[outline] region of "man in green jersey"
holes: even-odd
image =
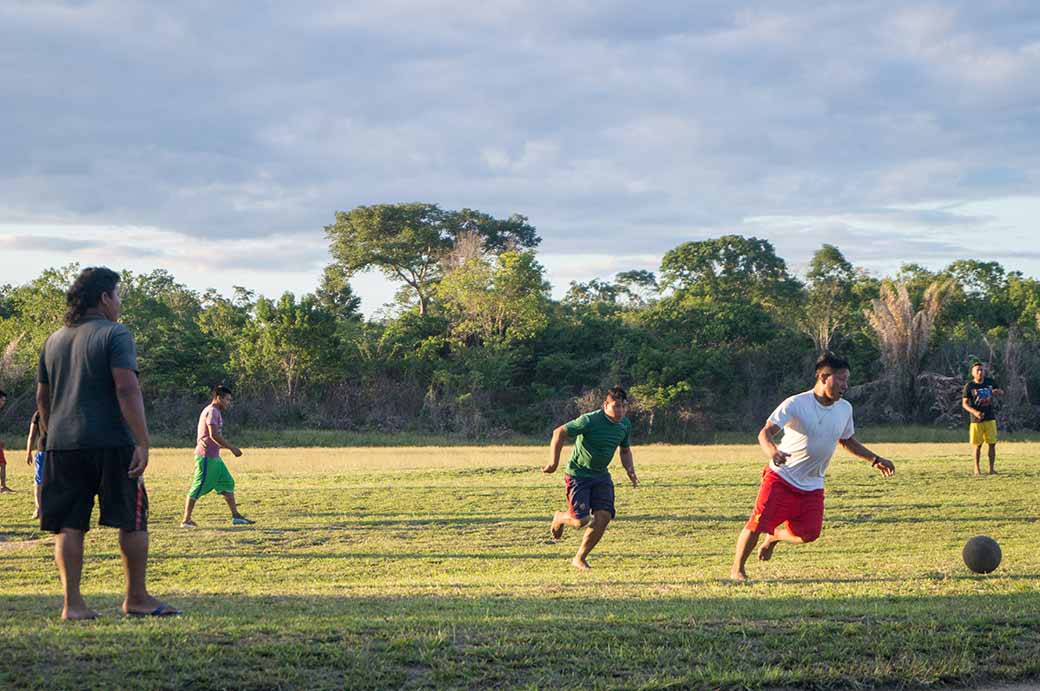
[[[559,540],[565,527],[586,528],[580,547],[572,561],[572,565],[581,570],[590,569],[587,557],[603,535],[608,524],[615,517],[613,481],[607,468],[619,446],[621,461],[634,488],[638,485],[630,444],[631,423],[625,416],[627,405],[627,392],[618,385],[608,391],[601,410],[588,413],[554,430],[551,445],[551,461],[541,469],[545,473],[553,473],[557,469],[562,448],[567,438],[574,440],[574,449],[565,470],[568,510],[555,512],[551,526],[552,537]]]

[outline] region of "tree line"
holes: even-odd
[[[536,252],[540,237],[524,215],[501,219],[473,209],[446,210],[433,203],[369,205],[338,213],[325,230],[333,257],[313,294],[266,296],[238,287],[231,295],[190,290],[167,271],[125,275],[124,321],[135,335],[143,386],[154,429],[191,435],[198,408],[215,382],[235,387],[237,424],[255,427],[404,431],[491,439],[520,434],[540,434],[599,402],[602,390],[619,383],[632,391],[634,432],[643,440],[703,442],[720,430],[754,429],[782,397],[807,388],[815,355],[829,349],[845,355],[853,364],[851,397],[860,421],[954,425],[963,423],[958,396],[972,358],[987,361],[1007,392],[1000,420],[1005,427],[1036,427],[1040,352],[1040,282],[990,261],[963,258],[936,272],[908,263],[892,276],[877,277],[850,263],[836,246],[825,244],[814,254],[803,277],[795,275],[767,240],[733,235],[682,243],[664,254],[658,271],[628,270],[607,279],[572,282],[563,299],[554,300]],[[9,391],[9,406],[0,412],[0,430],[18,433],[31,413],[36,358],[46,336],[63,323],[64,294],[80,267],[47,268],[26,285],[0,287],[0,387]],[[365,319],[349,280],[356,272],[377,269],[401,287],[389,315]]]

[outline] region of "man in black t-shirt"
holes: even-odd
[[[969,438],[974,451],[974,475],[981,474],[980,463],[982,443],[988,444],[989,474],[995,474],[995,466],[997,430],[994,406],[994,398],[1003,394],[1003,390],[996,387],[994,380],[986,376],[984,365],[980,362],[973,362],[971,369],[972,379],[965,384],[962,394],[962,407],[971,417],[969,429]]]
[[[40,500],[41,528],[56,534],[55,559],[64,589],[63,619],[91,619],[97,616],[84,600],[80,591],[85,533],[88,529],[96,495],[100,504],[100,524],[118,528],[127,586],[122,610],[130,616],[179,614],[147,592],[145,578],[148,554],[148,501],[142,476],[148,463],[149,438],[142,396],[137,377],[135,346],[128,328],[118,323],[122,301],[117,286],[120,276],[104,267],[84,269],[67,292],[66,326],[48,336],[40,356],[36,399],[42,432],[47,435]]]

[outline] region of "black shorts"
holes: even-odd
[[[53,533],[69,528],[84,531],[88,531],[96,494],[100,508],[99,524],[129,531],[147,530],[148,501],[143,478],[130,478],[126,475],[133,456],[134,446],[97,449],[47,451],[41,488],[41,529]]]

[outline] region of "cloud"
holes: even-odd
[[[91,241],[87,241],[64,237],[43,237],[31,235],[20,235],[16,234],[6,235],[0,234],[0,247],[12,252],[21,251],[74,251],[95,248],[98,243]]]
[[[505,2],[461,8],[444,0],[394,0],[380,3],[320,2],[297,7],[240,2],[182,6],[42,2],[0,4],[0,149],[0,225],[35,224],[155,229],[189,244],[219,242],[256,270],[316,271],[327,255],[322,230],[336,212],[361,204],[421,200],[505,215],[523,212],[541,232],[545,254],[585,257],[589,270],[599,270],[593,255],[660,255],[682,241],[745,231],[774,233],[774,226],[746,219],[817,218],[823,228],[883,228],[907,252],[948,252],[967,245],[960,240],[920,239],[937,229],[985,225],[985,221],[942,210],[937,201],[963,205],[1032,194],[1040,177],[1040,141],[1036,111],[1040,46],[1035,34],[1040,8],[1026,0],[998,3],[847,2],[779,6],[722,2]],[[209,261],[156,239],[153,246],[124,243],[123,255],[152,251],[172,262]]]

